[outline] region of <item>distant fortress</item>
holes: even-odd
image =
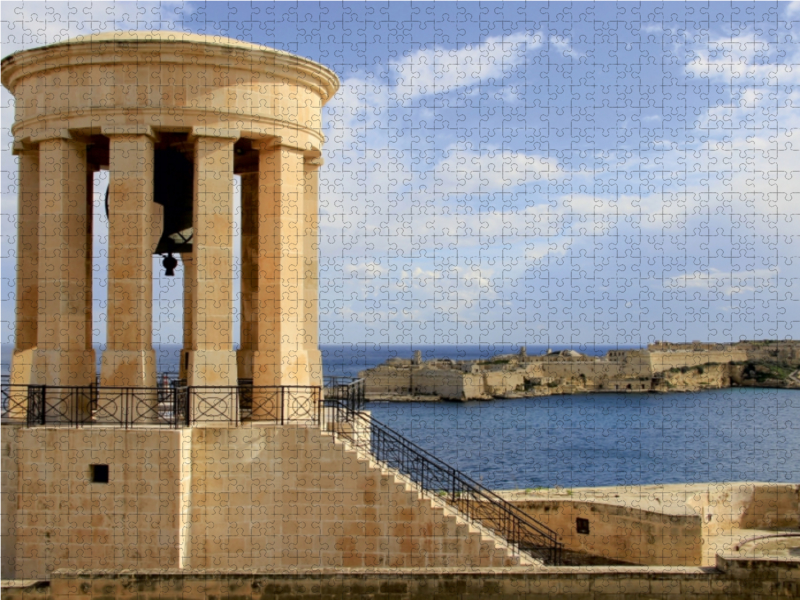
[[[655,342],[644,349],[610,351],[603,357],[588,356],[572,350],[551,351],[539,356],[528,356],[524,345],[517,354],[500,355],[484,360],[454,361],[450,359],[423,360],[418,350],[411,359],[393,358],[379,366],[359,373],[366,383],[366,394],[369,399],[408,400],[463,400],[524,397],[593,392],[650,392],[695,391],[734,386],[800,388],[800,341],[744,341],[732,344]]]

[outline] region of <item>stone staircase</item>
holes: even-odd
[[[409,477],[385,463],[378,461],[367,449],[364,445],[328,431],[321,431],[321,435],[331,438],[335,448],[341,450],[345,458],[353,461],[363,468],[365,473],[379,473],[394,502],[401,506],[413,507],[431,518],[442,527],[434,534],[443,539],[455,537],[459,540],[458,546],[461,550],[454,566],[507,567],[515,566],[534,567],[543,566],[544,562],[516,548],[500,535],[478,522],[467,518],[454,506],[438,495],[424,489]],[[471,550],[468,556],[464,554],[464,550]]]

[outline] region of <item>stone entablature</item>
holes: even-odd
[[[88,35],[11,55],[2,61],[2,83],[16,98],[15,122],[11,130],[16,142],[24,142],[61,137],[65,129],[84,135],[98,134],[102,127],[142,125],[169,131],[183,131],[192,126],[221,129],[236,129],[243,138],[282,137],[286,144],[304,151],[319,150],[324,140],[321,128],[321,106],[337,92],[339,82],[335,74],[323,66],[304,58],[255,44],[219,37],[163,31],[145,32],[132,31]]]

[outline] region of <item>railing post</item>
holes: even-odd
[[[186,408],[186,412],[187,426],[191,426],[192,422],[192,407],[194,403],[192,397],[194,392],[194,388],[187,385],[186,390],[186,400],[185,404]]]
[[[46,409],[47,405],[46,403],[47,389],[47,385],[42,385],[41,404],[41,424],[43,427],[46,423]]]

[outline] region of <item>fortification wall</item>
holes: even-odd
[[[205,427],[182,430],[29,428],[18,430],[17,442],[4,457],[4,494],[16,485],[19,500],[15,546],[4,550],[3,561],[17,560],[14,576],[25,580],[45,577],[56,569],[154,569],[158,568],[223,569],[319,567],[505,567],[520,563],[507,546],[480,528],[467,523],[439,499],[420,495],[415,486],[313,426],[291,425],[244,427]],[[109,465],[108,483],[91,482],[92,464]],[[10,440],[4,431],[4,449]]]
[[[595,362],[545,362],[541,363],[541,370],[544,377],[559,378],[565,379],[572,378],[580,378],[581,374],[585,375],[587,382],[596,382],[618,377],[620,376],[620,366],[617,362],[611,361],[599,361]]]
[[[520,509],[557,532],[566,549],[634,564],[666,566],[702,566],[702,519],[690,509],[674,511],[670,514],[592,501],[568,500],[526,500],[512,502]],[[588,533],[579,533],[577,526],[578,519],[584,519]]]
[[[680,351],[663,352],[655,351],[651,353],[652,369],[656,372],[662,372],[673,368],[692,367],[704,365],[710,363],[726,364],[730,362],[738,362],[747,360],[747,352],[737,349],[731,349],[729,350],[712,350],[697,352],[688,351],[684,352]]]
[[[795,596],[800,582],[800,562],[779,560],[718,558],[716,570],[693,567],[579,567],[528,569],[422,569],[406,570],[384,569],[279,569],[255,572],[190,571],[112,572],[62,571],[49,584],[41,582],[4,582],[2,592],[4,600],[83,600],[106,598],[118,600],[177,598],[184,600],[205,600],[213,598],[272,598],[284,600],[307,600],[311,598],[361,599],[367,597],[397,600],[461,600],[466,599],[508,600],[558,598],[574,600],[607,600],[612,597],[639,600],[675,598],[686,600],[751,600],[755,598],[786,598]]]
[[[181,515],[189,504],[189,489],[184,486],[183,471],[191,459],[187,451],[188,434],[180,430],[148,430],[43,428],[18,428],[16,438],[16,461],[14,465],[3,464],[4,484],[16,478],[18,499],[16,537],[16,577],[27,579],[41,578],[54,570],[64,568],[106,569],[115,568],[164,568],[181,566]],[[93,483],[91,479],[92,465],[109,465],[109,483]],[[3,426],[3,444],[10,442]],[[15,555],[3,553],[4,562]]]
[[[20,427],[4,425],[2,429],[2,444],[0,448],[0,467],[2,471],[2,478],[0,482],[0,547],[0,574],[3,579],[12,579],[16,577],[16,560],[15,553],[17,521],[18,450],[17,449]]]
[[[734,529],[753,529],[796,528],[800,527],[800,484],[736,482],[708,484],[708,490],[693,490],[691,494],[687,494],[685,500],[686,505],[691,507],[700,515],[704,517],[704,525],[711,536],[729,532]]]
[[[421,369],[413,373],[413,391],[420,394],[437,395],[446,399],[460,400],[464,398],[482,397],[484,393],[484,374],[467,374],[459,370],[439,369]]]
[[[502,395],[516,390],[524,386],[525,380],[525,373],[522,371],[493,371],[484,374],[484,382],[486,393],[493,395]]]
[[[398,368],[393,366],[382,365],[359,373],[359,377],[365,378],[365,393],[369,396],[384,394],[401,393],[408,393],[411,386],[411,369],[408,367],[402,367]]]

